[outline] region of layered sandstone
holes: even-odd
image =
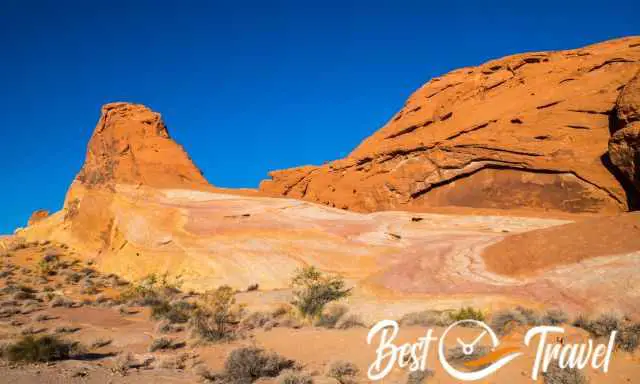
[[[519,54],[491,61],[476,67],[462,68],[431,80],[415,92],[395,116],[345,158],[320,166],[308,166],[272,172],[272,179],[261,182],[260,190],[271,195],[297,198],[355,211],[402,210],[424,211],[430,207],[453,206],[512,209],[525,208],[577,212],[618,212],[628,210],[633,192],[625,189],[608,157],[612,112],[621,91],[640,69],[640,37],[631,37],[605,42],[575,50]],[[627,175],[638,144],[633,129],[624,130],[613,144],[626,147],[617,151],[625,160],[618,161],[619,156],[612,156],[614,163],[620,164]]]

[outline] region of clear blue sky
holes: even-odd
[[[449,1],[319,1],[208,1],[0,1],[0,165],[2,180],[0,191],[0,233],[8,233],[22,225],[36,208],[60,209],[66,190],[84,160],[86,144],[98,119],[101,104],[114,101],[130,101],[145,104],[162,113],[173,137],[182,143],[212,184],[228,187],[255,187],[271,170],[335,159],[343,156],[392,116],[414,90],[430,78],[461,66],[478,64],[491,58],[524,51],[572,48],[611,38],[640,33],[640,1],[519,2]]]

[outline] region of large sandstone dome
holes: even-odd
[[[636,125],[617,134],[612,143],[612,156],[607,152],[611,133],[618,130],[616,104],[622,91],[640,69],[640,37],[631,37],[605,42],[575,50],[519,54],[491,61],[476,67],[462,68],[432,79],[412,94],[401,110],[384,126],[364,141],[348,157],[320,166],[308,166],[271,172],[272,179],[261,182],[260,190],[271,195],[297,198],[355,211],[403,210],[424,211],[431,207],[453,206],[508,209],[523,208],[578,212],[608,213],[626,211],[633,207],[638,177],[634,168],[638,138]],[[623,112],[624,116],[637,116],[638,106],[627,105]],[[637,96],[628,96],[620,99],[628,104],[638,100]]]

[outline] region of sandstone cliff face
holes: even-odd
[[[269,173],[272,179],[261,182],[260,191],[271,195],[298,198],[356,211],[399,210],[421,211],[433,206],[459,206],[483,208],[520,208],[545,209],[572,212],[615,212],[628,210],[630,197],[614,174],[608,156],[611,112],[621,91],[640,69],[640,37],[633,37],[601,43],[576,50],[520,54],[488,62],[477,67],[462,68],[431,80],[412,95],[401,110],[383,127],[364,141],[346,158],[321,166],[308,166]],[[612,155],[613,163],[627,169],[631,152],[637,147],[637,135],[631,135],[627,129],[624,139],[614,141],[629,148],[618,151],[626,160]]]

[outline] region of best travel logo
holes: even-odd
[[[396,365],[402,368],[407,368],[411,371],[426,370],[429,351],[432,344],[437,342],[438,361],[448,374],[461,381],[474,381],[488,377],[512,361],[524,355],[519,347],[501,347],[499,337],[488,325],[481,321],[468,319],[455,322],[446,329],[439,338],[434,335],[434,329],[428,329],[423,337],[418,338],[416,342],[397,345],[394,342],[400,330],[398,323],[392,320],[382,320],[371,328],[367,337],[367,344],[377,344],[375,361],[370,365],[367,373],[370,380],[377,381],[387,376]],[[589,338],[586,343],[566,344],[557,342],[559,336],[566,332],[563,328],[555,326],[536,326],[527,331],[523,339],[523,347],[535,346],[535,357],[531,372],[531,379],[535,381],[541,373],[547,372],[551,364],[555,363],[562,369],[570,368],[583,369],[589,366],[593,369],[608,372],[617,331],[611,332],[607,343],[597,344]],[[465,357],[464,370],[455,367],[447,353],[446,345],[456,345]],[[477,334],[468,340],[457,337],[450,336],[457,327],[471,327]],[[490,344],[488,353],[475,357],[481,342]]]

